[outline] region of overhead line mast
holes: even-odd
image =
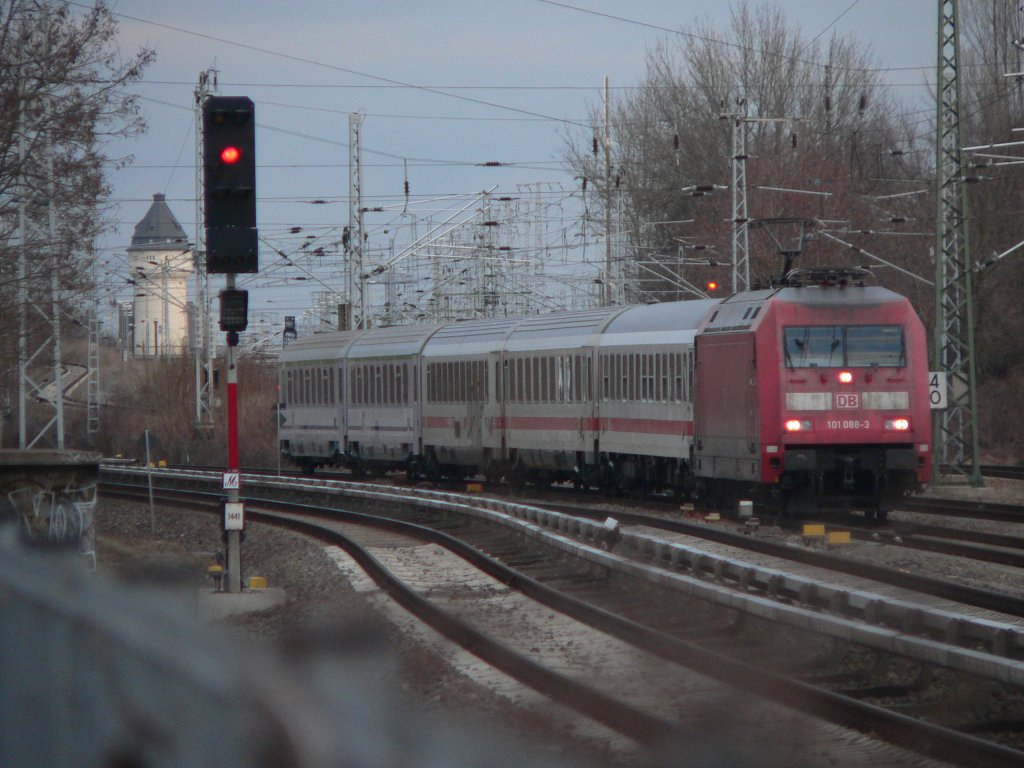
[[[946,374],[949,387],[949,407],[943,411],[936,411],[933,434],[936,464],[944,466],[967,479],[973,485],[983,485],[979,459],[979,439],[976,412],[976,371],[972,277],[967,224],[967,198],[961,154],[964,143],[964,126],[960,119],[963,102],[961,81],[959,77],[959,0],[939,0],[937,82],[936,195],[937,209],[935,254],[936,274],[935,366]],[[941,472],[933,472],[933,483],[941,482]]]
[[[210,433],[214,426],[212,391],[213,382],[212,337],[209,294],[209,280],[206,268],[204,186],[203,106],[208,96],[217,91],[217,69],[207,69],[200,73],[198,83],[194,92],[196,128],[196,238],[193,252],[195,283],[194,313],[195,317],[193,342],[195,361],[195,423],[197,430]]]

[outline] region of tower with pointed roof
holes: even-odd
[[[188,352],[188,304],[187,281],[193,270],[192,251],[185,232],[167,205],[163,194],[156,193],[148,211],[135,228],[131,243],[127,250],[134,290],[134,328],[131,354],[136,357],[179,356]]]

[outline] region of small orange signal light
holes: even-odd
[[[718,287],[718,283],[715,281],[708,281],[707,286],[708,293],[717,291]]]

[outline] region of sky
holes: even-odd
[[[452,216],[456,224],[476,209],[482,190],[528,203],[542,193],[549,222],[578,214],[579,184],[561,162],[567,137],[592,134],[590,114],[599,106],[605,76],[614,94],[643,80],[646,53],[658,43],[687,44],[676,31],[705,21],[722,30],[728,26],[729,4],[702,0],[577,0],[568,4],[543,0],[374,0],[307,0],[297,4],[258,0],[109,0],[118,22],[120,50],[126,58],[143,45],[158,55],[136,88],[149,129],[145,135],[108,146],[111,156],[132,156],[132,164],[111,173],[118,224],[99,244],[106,266],[115,275],[125,275],[125,254],[134,226],[148,210],[154,193],[161,193],[191,239],[195,237],[196,208],[194,91],[201,72],[215,68],[219,95],[251,97],[257,113],[258,215],[261,243],[261,275],[246,281],[252,313],[279,325],[282,315],[303,316],[313,291],[344,290],[336,245],[349,218],[349,115],[361,112],[363,207],[385,209],[365,215],[370,265],[402,253],[402,245]],[[936,0],[782,0],[777,4],[806,37],[851,35],[872,49],[887,78],[905,97],[927,99],[926,82],[934,80],[937,16]],[[132,290],[112,275],[108,298],[130,300]],[[415,286],[403,286],[404,298],[417,303]],[[326,257],[303,255],[324,246]],[[210,283],[214,295],[223,283],[219,276]]]

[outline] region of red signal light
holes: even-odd
[[[708,292],[715,292],[718,288],[718,283],[715,281],[709,281],[707,284],[707,288]]]
[[[238,147],[232,146],[227,146],[221,151],[220,156],[222,162],[229,165],[237,163],[241,157],[241,151]]]

